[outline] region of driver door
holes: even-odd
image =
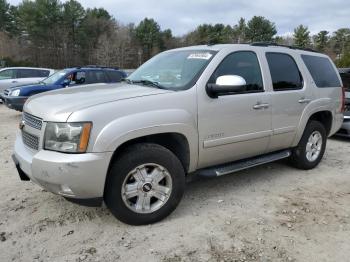
[[[246,82],[245,90],[216,98],[210,98],[206,93],[205,86],[201,87],[202,92],[198,102],[199,150],[199,167],[201,168],[250,157],[263,154],[267,151],[270,135],[272,134],[271,125],[271,117],[270,96],[265,92],[264,88],[262,75],[258,59],[256,53],[251,51],[239,51],[227,55],[221,62],[210,78],[209,83],[216,83],[216,79],[220,76],[227,75],[237,75],[243,77]]]

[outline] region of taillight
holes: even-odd
[[[346,88],[342,87],[342,91],[341,106],[341,112],[344,113],[345,111],[345,89]]]

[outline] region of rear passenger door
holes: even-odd
[[[307,104],[311,102],[312,94],[312,88],[306,87],[307,83],[299,68],[300,66],[300,57],[296,57],[286,53],[266,52],[266,57],[271,77],[270,87],[271,92],[272,114],[272,127],[273,133],[270,141],[269,148],[270,152],[290,147],[292,143],[298,127],[301,116]]]

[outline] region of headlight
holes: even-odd
[[[82,153],[86,152],[89,140],[92,123],[88,122],[82,123],[60,123],[48,122],[45,130],[44,149],[62,152],[75,153]]]
[[[9,94],[12,96],[19,96],[20,94],[20,90],[18,89],[14,90]]]

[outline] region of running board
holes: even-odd
[[[217,166],[201,169],[196,172],[198,176],[213,177],[220,176],[232,173],[246,169],[263,164],[276,161],[282,159],[289,157],[291,154],[291,150],[283,150],[285,151],[280,151],[256,157],[250,158],[229,163]]]

